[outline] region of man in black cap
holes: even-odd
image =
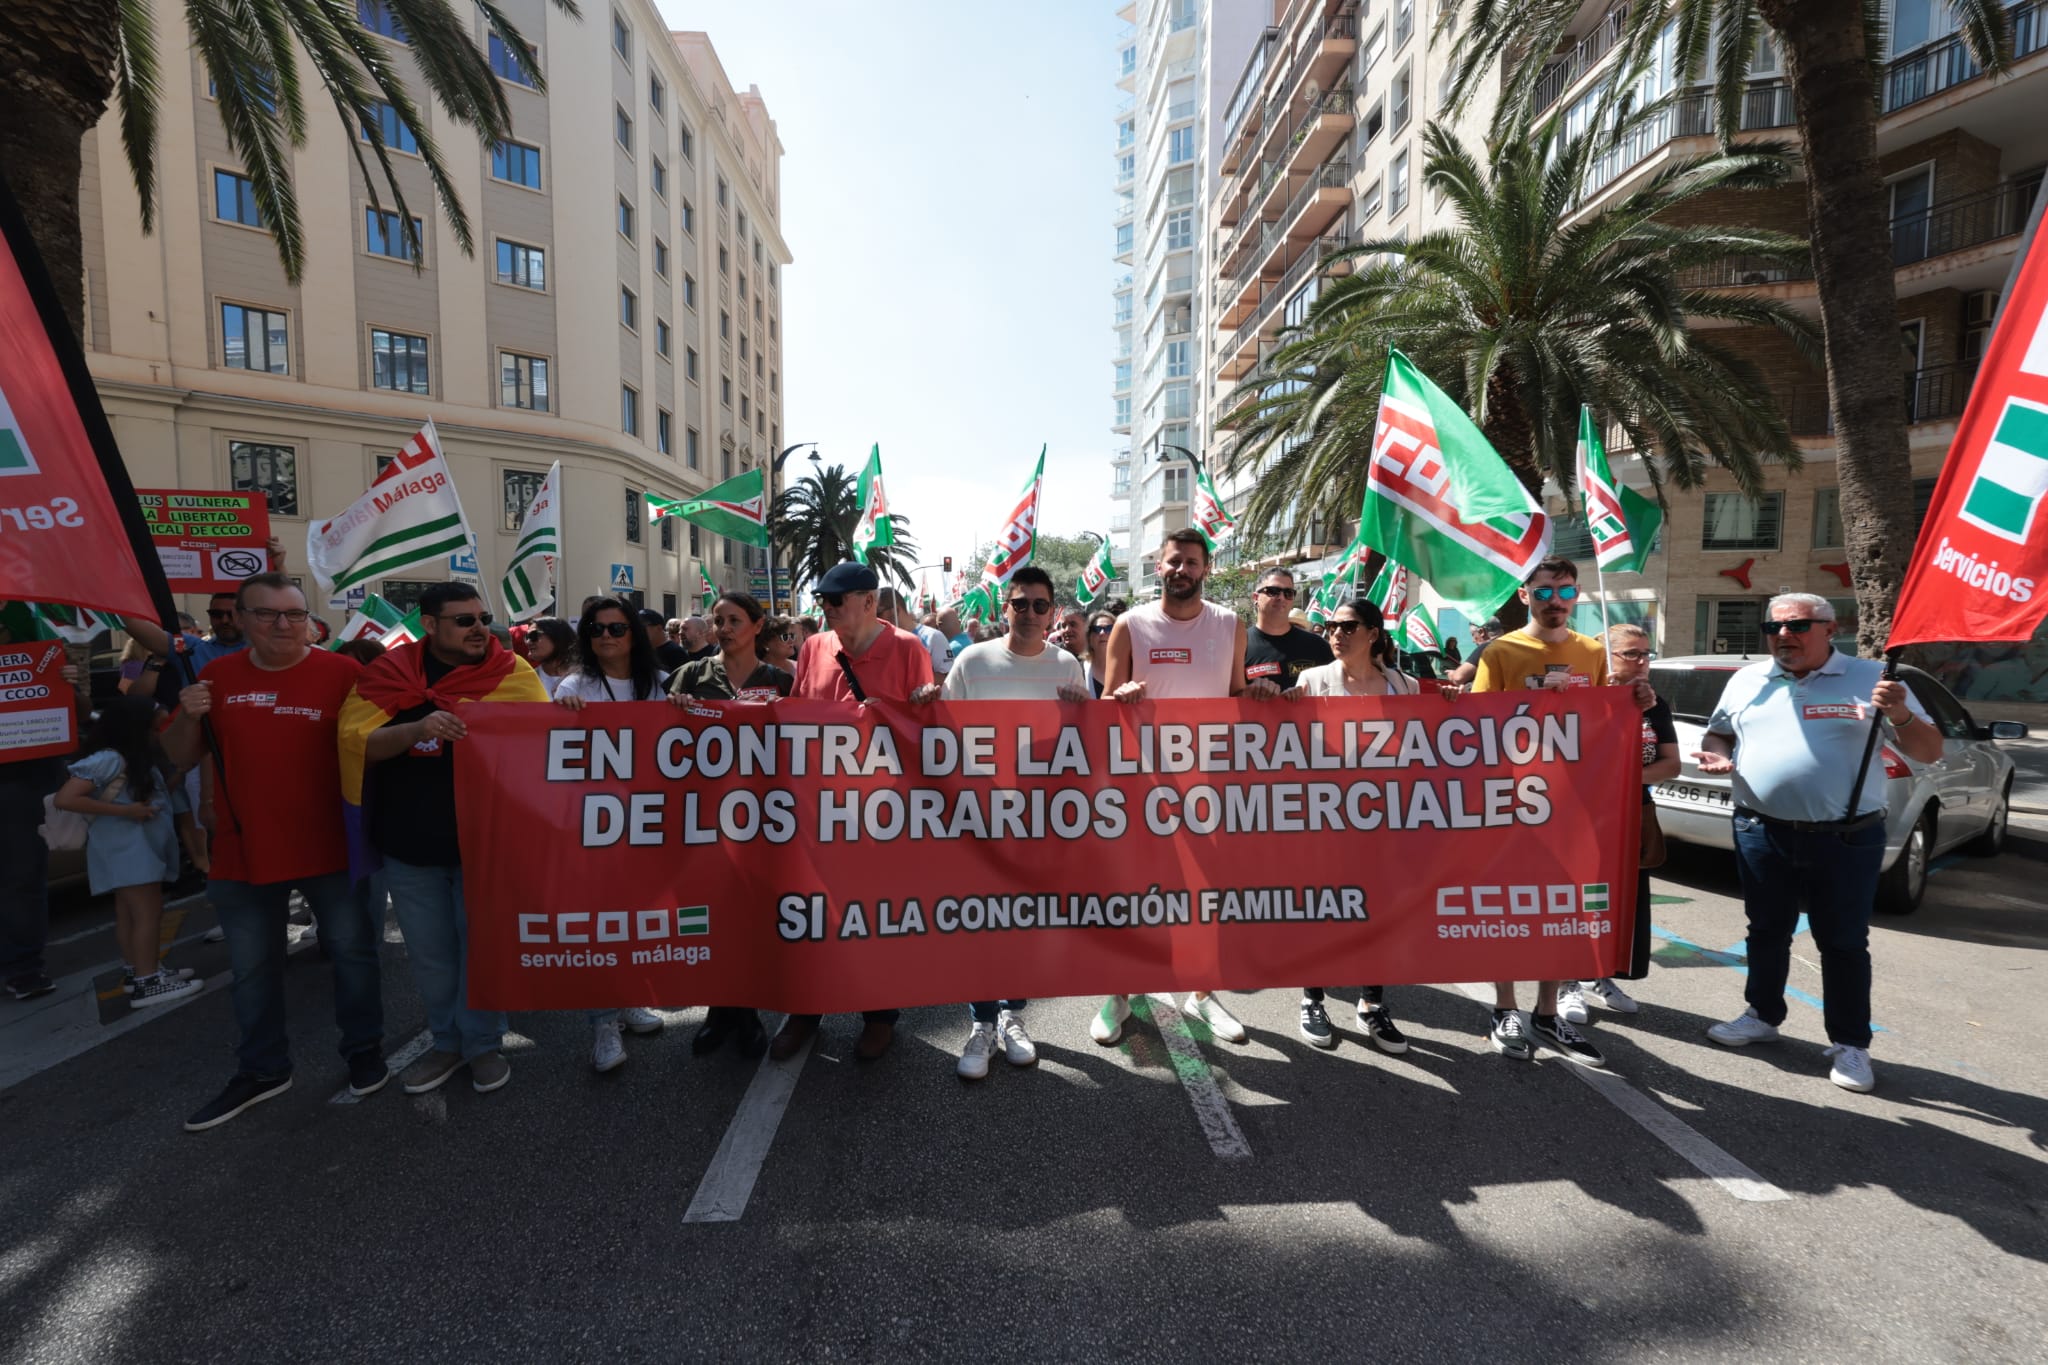
[[[879,580],[873,568],[850,560],[837,565],[821,576],[813,592],[822,609],[827,628],[804,642],[797,658],[795,697],[808,700],[863,702],[874,700],[908,701],[913,692],[934,682],[930,655],[919,637],[879,618],[877,606]],[[855,1050],[861,1061],[878,1059],[892,1045],[897,1009],[863,1011],[865,1023]],[[796,1054],[818,1029],[822,1016],[792,1014],[772,1041],[770,1057],[782,1061]]]
[[[668,638],[667,622],[661,613],[651,608],[642,608],[637,613],[637,618],[647,636],[659,667],[666,673],[672,674],[690,659],[689,651],[683,645]]]
[[[1469,686],[1476,675],[1479,661],[1488,643],[1506,633],[1506,626],[1497,616],[1472,627],[1474,647],[1470,655],[1456,665],[1449,668],[1444,677],[1445,682],[1461,687]]]

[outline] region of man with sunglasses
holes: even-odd
[[[1334,655],[1329,644],[1316,632],[1296,625],[1289,619],[1297,598],[1296,579],[1289,569],[1278,567],[1265,570],[1254,591],[1257,618],[1255,626],[1247,633],[1244,666],[1246,688],[1269,682],[1282,692],[1293,688],[1303,671],[1333,662]]]
[[[806,700],[858,703],[883,700],[904,701],[934,681],[930,655],[920,638],[879,616],[879,579],[873,567],[849,560],[835,566],[820,577],[813,591],[824,617],[826,629],[806,640],[799,651],[794,696]],[[898,1009],[864,1010],[864,1024],[856,1046],[856,1056],[865,1062],[880,1058],[892,1046]],[[769,1047],[771,1059],[782,1061],[794,1056],[818,1031],[822,1016],[791,1014]]]
[[[1092,700],[1079,660],[1048,638],[1055,611],[1053,579],[1044,569],[1029,565],[1016,571],[1006,589],[1005,612],[1011,628],[1005,637],[971,645],[956,659],[943,684],[922,687],[911,695],[912,704],[927,704],[941,695],[949,701],[1059,700],[1079,703]],[[971,1030],[956,1067],[961,1080],[984,1079],[995,1051],[999,1046],[1010,1064],[1022,1067],[1037,1063],[1036,1049],[1017,1015],[1027,1003],[1021,999],[976,1001],[970,1004]]]
[[[1834,610],[1824,597],[1793,592],[1772,598],[1762,625],[1773,656],[1732,674],[1707,725],[1702,749],[1692,755],[1702,775],[1732,775],[1733,835],[1748,924],[1744,1015],[1708,1028],[1710,1038],[1729,1047],[1776,1041],[1787,1013],[1784,997],[1794,931],[1803,908],[1820,955],[1831,1082],[1848,1090],[1867,1093],[1876,1083],[1869,1058],[1871,966],[1867,933],[1886,845],[1887,779],[1882,762],[1869,765],[1851,811],[1844,800],[1845,775],[1856,773],[1871,726],[1880,713],[1893,729],[1892,740],[1916,763],[1936,762],[1943,753],[1943,736],[1905,684],[1884,678],[1882,661],[1851,658],[1833,648]]]

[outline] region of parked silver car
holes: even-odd
[[[1932,676],[1917,668],[1903,667],[1898,672],[1945,737],[1941,759],[1924,765],[1913,762],[1891,743],[1881,743],[1872,763],[1881,763],[1888,778],[1887,844],[1876,907],[1880,913],[1909,914],[1919,907],[1932,858],[1958,845],[1983,856],[1997,855],[2005,841],[2015,764],[1995,741],[2026,738],[2029,727],[2017,722],[1976,723],[1961,702]],[[1734,655],[1700,655],[1656,660],[1649,675],[1653,687],[1672,709],[1682,762],[1681,774],[1652,790],[1659,821],[1668,839],[1733,850],[1731,778],[1701,774],[1690,756],[1700,748],[1706,724],[1734,672],[1756,660]],[[1840,785],[1845,815],[1853,772],[1843,772]]]

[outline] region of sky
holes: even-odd
[[[758,84],[783,145],[781,229],[795,261],[782,272],[786,444],[816,439],[824,459],[856,473],[879,442],[891,509],[907,516],[923,560],[964,559],[1013,509],[1042,445],[1047,449],[1040,529],[1058,535],[1108,531],[1110,488],[1111,273],[1116,20],[1110,0],[1038,0],[1010,7],[940,0],[657,0],[671,28],[706,31],[737,91]],[[784,467],[786,481],[812,469],[800,452]]]

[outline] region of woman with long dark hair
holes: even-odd
[[[793,674],[797,651],[801,642],[795,621],[787,616],[772,615],[765,618],[757,636],[757,651],[764,662]]]
[[[796,682],[792,674],[761,659],[756,648],[768,618],[758,601],[747,592],[726,592],[716,600],[710,617],[719,653],[686,664],[677,671],[670,685],[672,700],[731,700],[765,702],[790,696]],[[693,1055],[707,1055],[731,1039],[742,1056],[756,1059],[767,1049],[767,1037],[757,1012],[749,1007],[713,1006],[691,1044]]]
[[[1088,618],[1086,626],[1086,652],[1083,657],[1091,691],[1096,698],[1101,698],[1107,663],[1108,642],[1117,618],[1115,613],[1105,609],[1096,612]]]
[[[525,656],[536,671],[551,698],[575,663],[577,629],[559,618],[543,617],[529,623],[525,643]]]

